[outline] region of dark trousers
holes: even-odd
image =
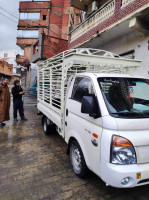
[[[22,120],[24,117],[24,112],[23,103],[22,99],[15,99],[14,97],[13,102],[13,117],[16,118],[17,118],[17,110],[19,110],[19,113]]]

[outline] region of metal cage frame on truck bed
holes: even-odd
[[[80,48],[76,49],[73,49],[65,51],[53,57],[39,63],[38,64],[38,70],[37,74],[38,88],[37,92],[38,98],[38,102],[43,104],[47,106],[47,109],[50,108],[59,115],[61,119],[61,123],[57,124],[61,130],[61,134],[64,138],[64,132],[65,100],[67,88],[70,84],[70,77],[75,74],[84,72],[99,73],[124,73],[126,74],[131,71],[140,66],[140,61],[133,60],[121,57],[117,55],[107,51],[97,49],[85,48]]]

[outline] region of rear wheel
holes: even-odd
[[[85,176],[87,172],[87,168],[83,154],[80,146],[77,141],[73,141],[72,143],[71,141],[70,148],[70,158],[73,169],[73,170],[77,176],[82,177],[84,177]]]
[[[56,132],[55,124],[54,124],[46,117],[44,117],[43,121],[43,125],[44,133],[47,135],[51,134],[55,132]]]
[[[44,120],[45,116],[43,115],[41,119],[41,124],[44,125]]]
[[[42,112],[41,111],[37,109],[37,115],[42,115]]]

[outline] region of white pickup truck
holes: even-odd
[[[49,134],[55,129],[65,140],[68,145],[68,152],[74,172],[79,176],[83,177],[89,169],[102,179],[107,185],[120,188],[133,187],[149,183],[149,80],[141,77],[128,75],[141,65],[139,61],[123,58],[106,51],[93,49],[75,49],[66,51],[40,63],[38,69],[38,109],[43,115],[44,133]]]

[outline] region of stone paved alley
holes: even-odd
[[[67,146],[62,138],[57,134],[53,134],[49,136],[44,135],[41,123],[41,116],[36,115],[37,111],[34,102],[30,105],[30,99],[26,98],[25,101],[25,112],[26,116],[29,120],[26,122],[19,121],[14,124],[12,119],[4,128],[0,129],[0,200],[28,200],[32,199],[37,200],[59,200],[63,199],[86,200],[90,199],[95,200],[133,200],[131,199],[140,200],[149,200],[149,185],[130,189],[118,189],[110,187],[106,187],[105,183],[95,175],[91,173],[84,179],[78,178],[73,172],[70,163],[69,158],[66,153]]]

